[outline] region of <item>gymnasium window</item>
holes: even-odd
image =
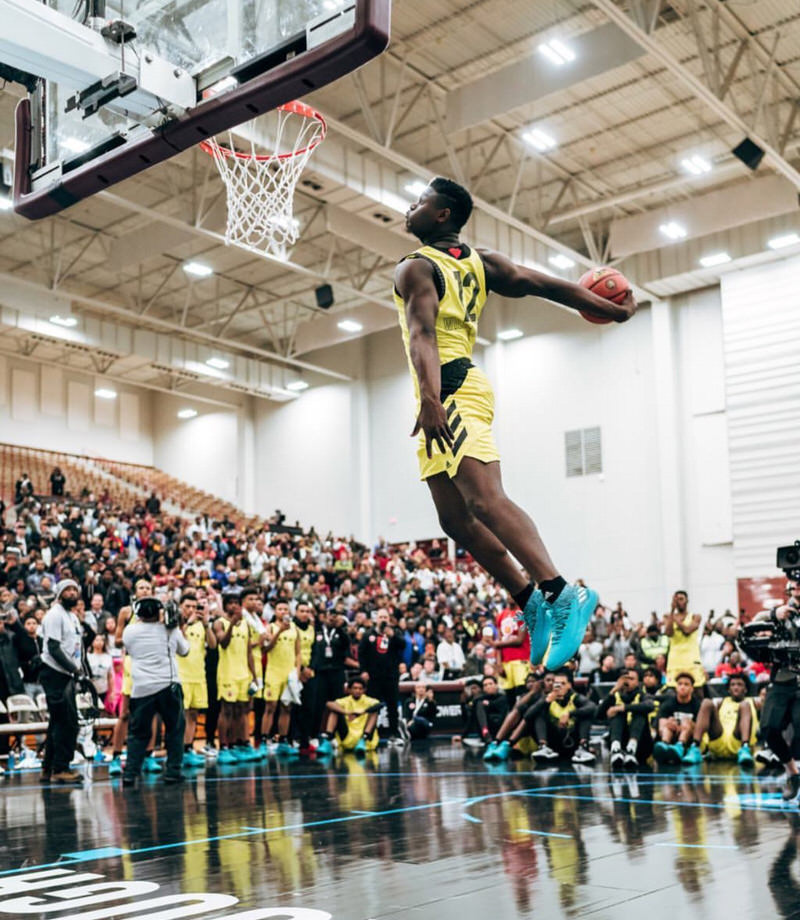
[[[601,431],[600,427],[594,427],[565,432],[566,476],[571,477],[602,473],[602,454]]]

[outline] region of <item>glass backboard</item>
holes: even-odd
[[[380,53],[388,42],[391,0],[143,0],[106,0],[105,23],[121,20],[135,29],[135,39],[103,45],[120,56],[121,66],[143,85],[156,65],[180,75],[185,90],[180,105],[154,93],[152,110],[130,111],[123,96],[100,105],[90,113],[69,101],[87,87],[47,80],[18,110],[15,180],[15,210],[31,218],[44,217],[189,147],[208,137],[334,81]],[[76,0],[49,0],[49,7],[72,18]]]

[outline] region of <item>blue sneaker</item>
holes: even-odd
[[[114,756],[108,765],[108,776],[117,776],[122,775],[123,769],[120,757],[118,756]]]
[[[163,767],[153,755],[151,754],[144,759],[142,767],[142,771],[145,773],[149,773],[154,774],[163,772]]]
[[[248,747],[241,745],[236,745],[230,749],[235,761],[241,763],[249,762],[251,758]]]
[[[754,764],[754,759],[749,747],[749,744],[743,742],[737,754],[737,764],[744,767],[752,767]]]
[[[703,760],[702,754],[698,745],[696,744],[691,744],[687,751],[682,755],[681,760],[682,763],[688,765],[693,765],[702,764]]]
[[[182,767],[191,769],[205,766],[205,758],[194,751],[194,750],[184,751]]]
[[[299,756],[298,752],[289,742],[281,742],[277,745],[276,754],[280,757],[295,757]]]
[[[326,738],[322,738],[319,742],[316,751],[317,756],[328,756],[333,754],[333,746],[330,740]]]
[[[531,641],[530,662],[536,666],[541,663],[547,650],[550,639],[552,625],[548,609],[542,593],[539,589],[535,589],[524,608],[517,616],[525,625]]]
[[[219,765],[232,765],[238,762],[230,748],[222,748],[215,762]]]
[[[362,736],[356,745],[354,749],[354,753],[358,756],[365,756],[367,751],[366,744],[366,739]]]
[[[489,745],[483,756],[483,761],[491,761],[496,759],[497,749],[498,746],[496,741],[492,741]]]
[[[511,743],[505,740],[497,744],[495,755],[495,760],[504,761],[510,758],[511,752]]]
[[[572,658],[578,650],[599,600],[597,592],[581,586],[567,585],[552,604],[545,603],[550,612],[552,631],[549,647],[546,657],[546,665],[549,670],[557,670]],[[532,641],[532,661],[533,659],[533,639]]]
[[[662,763],[667,761],[670,751],[670,745],[660,740],[654,743],[653,756],[658,763]]]

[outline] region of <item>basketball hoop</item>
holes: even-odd
[[[294,101],[279,107],[260,120],[257,127],[255,121],[228,133],[227,144],[219,142],[213,137],[201,142],[200,147],[213,158],[226,188],[228,213],[225,241],[238,243],[267,252],[278,257],[285,257],[287,247],[295,243],[298,236],[298,223],[293,215],[293,201],[296,184],[312,152],[326,136],[327,126],[323,116],[313,108],[300,101]],[[272,152],[263,153],[258,150],[271,148]],[[269,131],[268,139],[263,135],[266,127]]]

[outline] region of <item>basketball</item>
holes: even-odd
[[[631,287],[624,275],[615,269],[606,267],[601,267],[587,271],[579,280],[579,284],[596,294],[618,304],[621,304]],[[596,324],[610,324],[611,319],[599,317],[580,311],[583,318],[589,322]]]

